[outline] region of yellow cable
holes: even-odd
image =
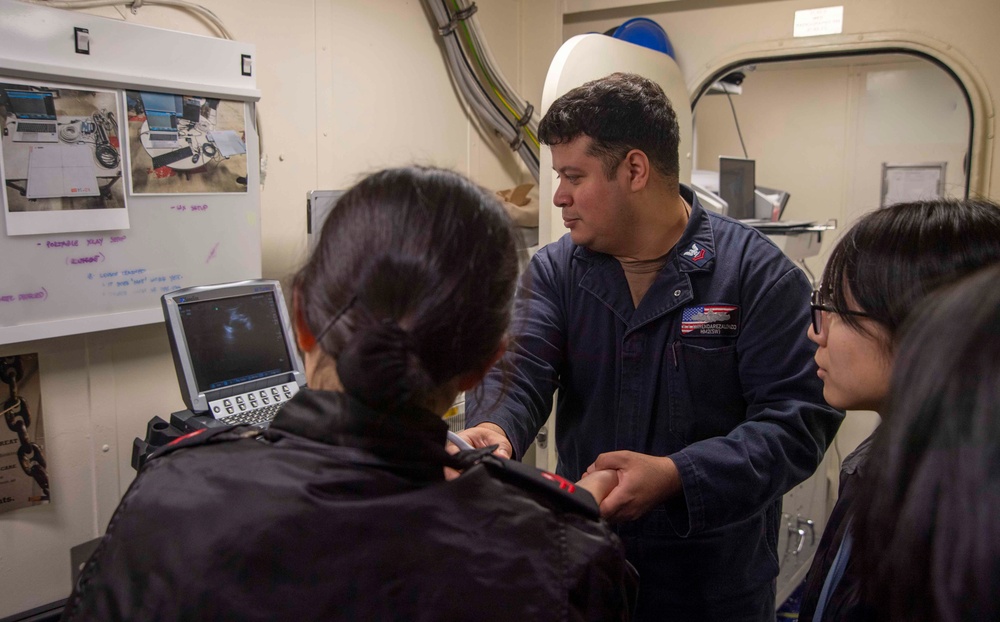
[[[494,94],[503,104],[517,121],[521,121],[521,117],[518,113],[507,101],[500,92],[496,85],[491,78],[490,74],[481,59],[466,23],[462,19],[461,26],[468,46],[471,51],[476,62],[490,86]],[[522,128],[537,149],[540,143],[526,123]],[[452,0],[452,4],[456,12],[462,10],[457,0]]]

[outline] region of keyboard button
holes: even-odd
[[[224,423],[232,425],[242,424],[255,425],[266,427],[270,423],[279,407],[279,404],[272,404],[258,409],[234,414],[220,419]]]

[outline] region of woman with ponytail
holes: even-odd
[[[491,454],[492,449],[446,451],[447,423],[441,418],[462,391],[472,390],[504,350],[518,270],[516,233],[500,202],[456,172],[414,167],[375,172],[344,194],[325,222],[315,251],[293,280],[293,316],[308,385],[283,406],[266,431],[241,425],[193,438],[149,459],[122,501],[67,605],[65,619],[136,620],[626,620],[635,585],[619,542],[599,517],[595,498],[580,486]],[[587,488],[614,484],[613,472],[587,476]]]

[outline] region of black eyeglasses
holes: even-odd
[[[835,313],[839,315],[852,315],[862,317],[872,317],[868,313],[857,311],[847,310],[843,310],[827,305],[821,303],[821,297],[820,290],[814,290],[811,295],[811,315],[812,327],[816,335],[821,334],[823,325],[822,320],[822,312]]]

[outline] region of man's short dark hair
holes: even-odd
[[[605,172],[609,179],[613,178],[615,169],[630,150],[639,149],[646,154],[654,168],[669,179],[677,180],[679,176],[678,148],[679,144],[679,128],[675,111],[661,87],[651,80],[630,73],[616,73],[588,82],[559,97],[550,107],[539,123],[539,139],[543,144],[554,145],[570,142],[582,135],[590,136],[592,144],[588,154],[602,159]]]

